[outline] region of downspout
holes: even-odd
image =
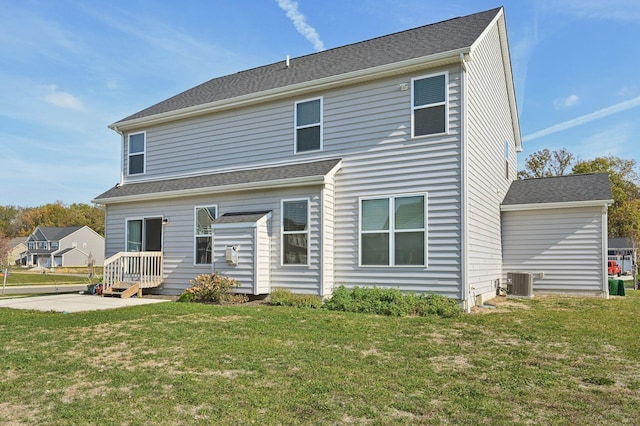
[[[461,200],[461,246],[462,269],[461,273],[462,299],[463,307],[467,313],[471,312],[472,297],[469,282],[469,254],[468,231],[468,217],[467,213],[468,199],[467,147],[466,132],[467,125],[466,120],[466,106],[468,101],[466,91],[466,74],[467,70],[465,62],[465,54],[460,52],[461,73],[460,82],[461,100],[460,136],[461,146]]]
[[[606,299],[609,299],[608,277],[607,272],[608,250],[608,208],[609,204],[605,203],[603,207],[602,224],[602,229],[607,231],[606,233],[601,231],[602,239],[603,255],[602,270],[603,278],[602,282],[603,288],[602,287],[603,293]]]

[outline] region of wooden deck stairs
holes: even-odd
[[[104,290],[103,296],[118,297],[122,299],[129,298],[135,295],[138,297],[142,297],[142,289],[139,282],[118,282]]]

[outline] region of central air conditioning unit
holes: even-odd
[[[527,273],[519,272],[511,272],[507,274],[508,283],[507,281],[507,294],[513,296],[518,297],[533,298],[533,274],[528,272]]]

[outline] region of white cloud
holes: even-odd
[[[533,133],[522,138],[523,141],[531,141],[539,138],[585,124],[595,120],[633,108],[640,106],[640,96],[634,98],[594,112],[565,122],[554,125],[542,130]]]
[[[316,30],[306,22],[306,17],[299,11],[297,2],[289,0],[276,0],[280,8],[285,11],[287,16],[293,23],[297,31],[307,39],[314,47],[317,51],[321,51],[325,49],[323,42],[320,39]]]
[[[559,109],[568,108],[577,104],[579,100],[579,99],[578,95],[572,94],[572,95],[554,100],[554,107],[555,109]]]
[[[51,85],[53,86],[49,86],[50,93],[43,98],[49,103],[58,107],[71,109],[78,110],[83,110],[84,106],[82,102],[77,98],[71,94],[63,91],[59,91],[55,85]]]

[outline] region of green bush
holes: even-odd
[[[183,302],[215,303],[219,304],[236,304],[248,302],[248,297],[243,294],[234,294],[233,289],[240,286],[240,282],[227,276],[216,273],[211,274],[204,274],[197,276],[194,280],[190,280],[191,287],[185,290],[180,296],[178,301]]]
[[[357,287],[350,289],[340,285],[334,292],[332,297],[324,303],[324,308],[337,311],[356,312],[392,316],[398,316],[415,315],[419,316],[436,315],[443,317],[457,317],[462,312],[456,301],[436,294],[425,295],[403,294],[399,289],[375,287],[371,288]]]
[[[270,295],[270,304],[281,306],[289,306],[303,308],[318,308],[322,307],[322,300],[319,296],[306,294],[295,294],[285,289],[274,289]]]

